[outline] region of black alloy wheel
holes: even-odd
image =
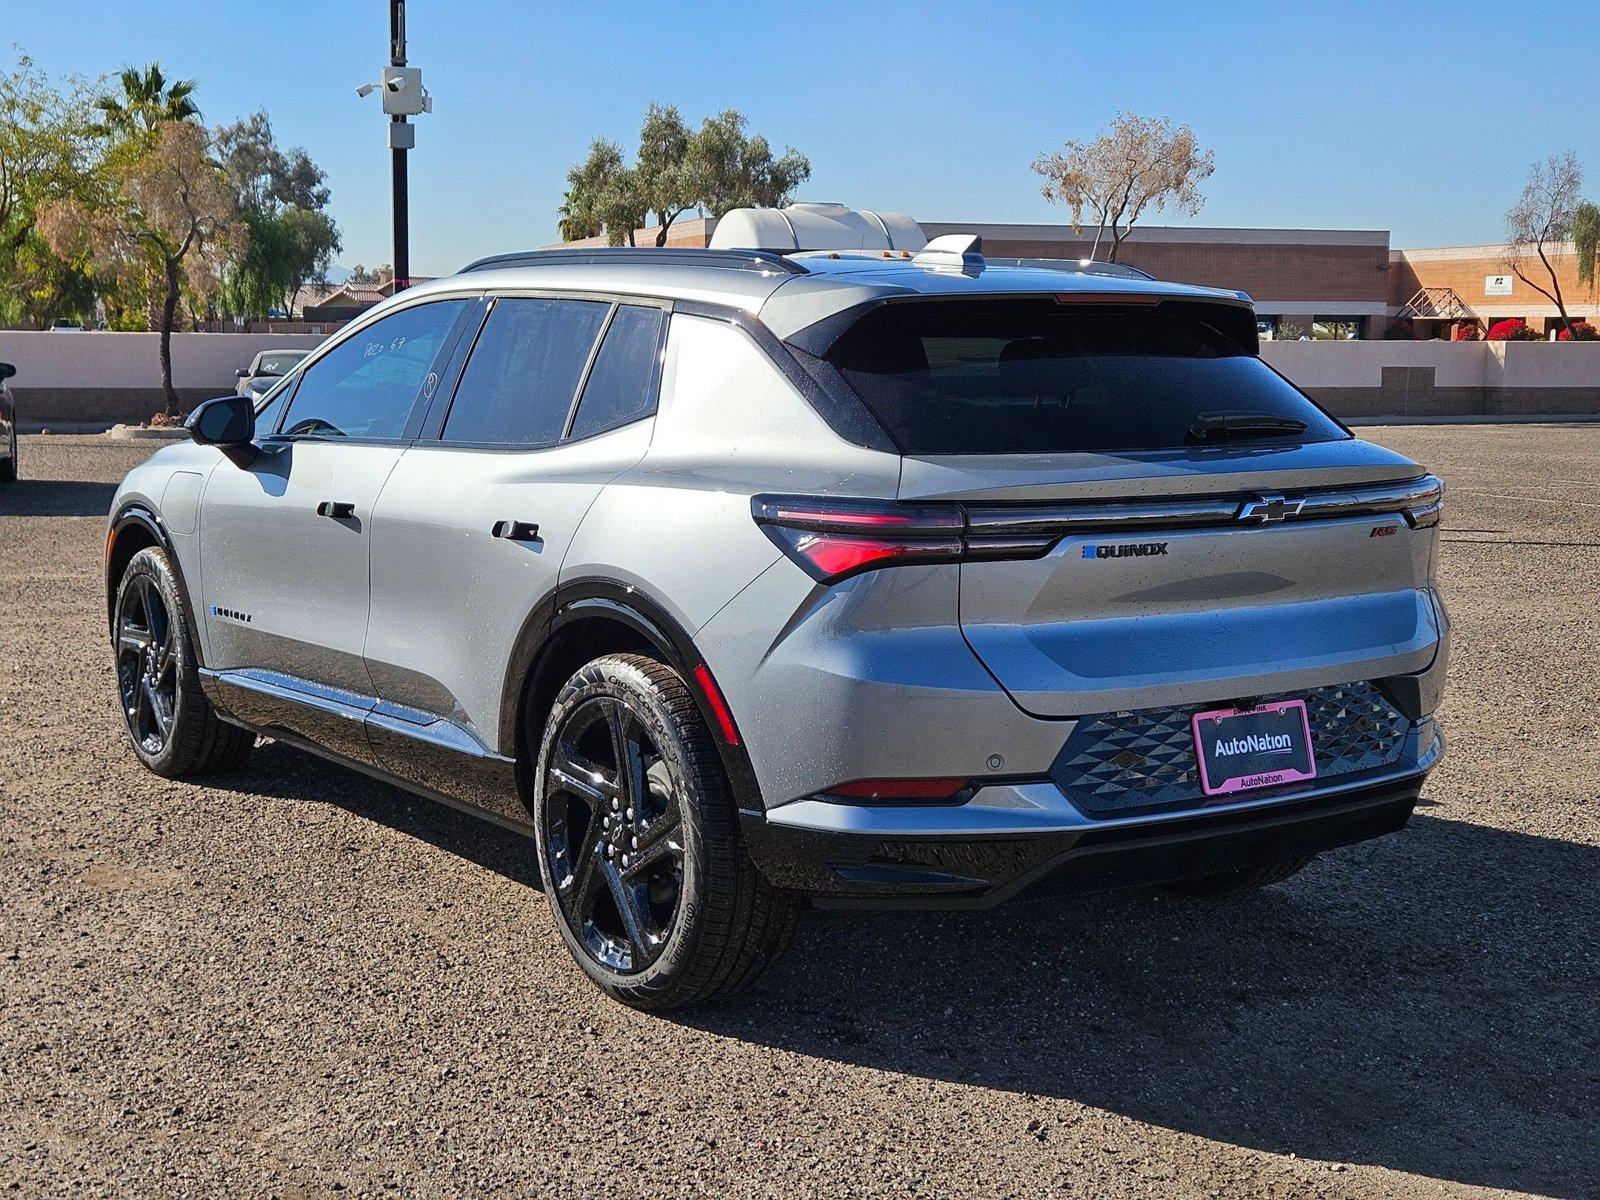
[[[571,675],[546,713],[529,712],[529,744],[537,747],[531,802],[541,877],[558,932],[577,965],[607,996],[638,1009],[657,1011],[721,999],[748,987],[786,947],[801,911],[798,898],[771,886],[755,867],[742,845],[736,807],[720,751],[684,675],[662,661],[629,652],[595,658]]]
[[[110,631],[114,650],[118,701],[136,754],[148,769],[168,778],[225,772],[245,763],[255,742],[254,733],[222,720],[204,694],[199,677],[197,655],[191,639],[187,600],[173,563],[164,549],[149,546],[132,556],[120,578]]]
[[[115,629],[118,683],[123,713],[135,743],[149,756],[159,755],[170,739],[178,705],[179,665],[177,659],[177,627],[153,577],[141,574],[133,576],[119,598]]]
[[[684,891],[684,852],[680,790],[662,753],[641,719],[619,698],[597,695],[565,715],[546,765],[543,828],[548,870],[567,923],[593,961],[621,975],[635,973],[656,962],[672,933]]]

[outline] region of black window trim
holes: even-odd
[[[405,446],[415,441],[432,398],[425,392],[426,380],[448,363],[470,317],[480,307],[481,291],[469,292],[430,293],[417,298],[415,302],[399,304],[357,324],[353,324],[315,349],[297,366],[272,431],[258,435],[258,439],[279,444],[290,444],[303,441],[335,445],[368,445]],[[291,434],[282,431],[283,423],[292,407],[306,372],[335,350],[388,317],[433,303],[462,302],[467,303],[452,325],[418,387],[400,435],[395,437],[333,436],[313,433]],[[436,383],[433,395],[437,395],[439,389]]]
[[[651,381],[648,409],[638,416],[573,440],[569,435],[597,356],[619,307],[627,305],[660,309],[669,319],[676,302],[667,298],[610,292],[531,288],[506,288],[480,293],[483,303],[480,318],[470,337],[461,339],[460,353],[452,357],[418,433],[411,443],[418,448],[460,451],[518,453],[550,449],[582,442],[654,416],[658,410],[661,375],[661,350],[670,319],[662,320]],[[466,367],[497,302],[510,299],[555,299],[606,303],[609,307],[590,350],[568,406],[560,438],[536,442],[447,441],[442,437]]]

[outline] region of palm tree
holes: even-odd
[[[177,80],[169,85],[158,63],[150,63],[142,71],[130,66],[120,72],[121,95],[108,93],[96,99],[93,104],[103,115],[94,131],[102,136],[127,135],[149,132],[163,121],[185,121],[199,118],[200,113],[192,98],[196,85],[195,80]]]

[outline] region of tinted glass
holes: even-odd
[[[651,307],[621,306],[611,323],[585,386],[570,436],[580,438],[623,425],[648,415],[654,409],[654,371],[663,311]]]
[[[1249,317],[1196,304],[1073,306],[1046,299],[885,304],[853,325],[827,355],[907,454],[985,454],[1095,452],[1177,448],[1201,442],[1195,429],[1203,415],[1227,413],[1298,420],[1307,426],[1303,434],[1233,432],[1227,441],[1324,441],[1349,435],[1237,340],[1250,334]]]
[[[609,308],[605,302],[514,298],[496,302],[466,364],[443,430],[443,441],[503,444],[544,444],[560,439],[582,373]]]
[[[401,436],[426,374],[467,301],[444,301],[412,307],[384,318],[353,335],[305,371],[283,424],[283,433],[392,439]]]
[[[270,353],[262,355],[256,372],[257,376],[282,376],[292,370],[306,355],[298,352],[286,352],[284,353]]]
[[[293,390],[294,380],[279,380],[264,396],[263,403],[256,409],[256,428],[258,436],[267,436],[274,432],[284,399]]]

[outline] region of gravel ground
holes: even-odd
[[[1456,623],[1446,758],[1405,834],[1329,855],[1288,883],[1239,902],[1204,904],[1141,893],[964,915],[810,915],[788,957],[740,1002],[677,1018],[642,1016],[605,1001],[579,976],[551,928],[529,846],[514,836],[273,744],[225,788],[166,782],[144,771],[127,748],[114,706],[99,579],[103,518],[116,478],[155,448],[92,437],[24,437],[24,481],[0,493],[0,1186],[20,1195],[595,1194],[652,1196],[1069,1195],[1082,1197],[1600,1195],[1600,727],[1600,427],[1390,428],[1364,431],[1438,469],[1452,484],[1442,569]]]

